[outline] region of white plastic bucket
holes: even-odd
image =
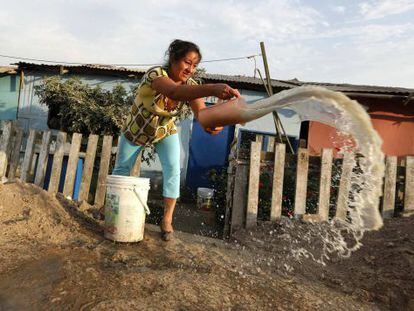
[[[105,231],[104,236],[111,240],[121,242],[135,242],[143,240],[145,223],[145,216],[150,213],[147,203],[148,193],[150,186],[149,179],[129,176],[109,175],[107,179],[105,206]]]
[[[200,210],[208,211],[212,209],[213,205],[213,203],[214,189],[206,188],[198,188],[197,191],[197,205]]]

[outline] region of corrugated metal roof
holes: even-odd
[[[233,75],[211,74],[207,73],[203,74],[198,75],[203,79],[215,81],[230,82],[237,83],[241,83],[257,85],[263,85],[261,79],[247,76]],[[282,80],[278,80],[272,79],[271,82],[273,87],[281,88],[284,89],[288,89],[296,86],[288,82]]]
[[[361,85],[345,84],[338,84],[318,82],[306,82],[295,79],[291,80],[279,80],[271,79],[272,86],[276,88],[287,89],[293,88],[298,86],[311,85],[325,87],[332,90],[337,91],[351,93],[353,92],[358,93],[389,94],[398,94],[407,96],[414,93],[414,89],[395,87]],[[242,76],[236,76],[213,74],[201,74],[200,77],[212,81],[218,81],[240,83],[244,83],[256,85],[262,85],[263,83],[261,79],[252,77]]]
[[[0,66],[0,74],[16,74],[17,72],[17,68],[19,67],[15,66]]]
[[[353,93],[351,92],[366,93],[393,94],[397,94],[406,95],[414,93],[414,89],[397,87],[376,86],[368,85],[364,85],[342,84],[326,83],[316,82],[305,82],[295,79],[291,80],[287,80],[291,83],[297,86],[308,85],[312,85],[325,87],[336,91]]]
[[[16,64],[19,68],[30,69],[36,69],[59,70],[63,67],[63,68],[78,72],[86,72],[91,70],[94,71],[104,71],[113,73],[124,74],[144,74],[146,71],[146,69],[133,69],[122,67],[109,65],[95,64],[74,65],[58,64],[40,64],[34,63],[20,62]]]
[[[272,86],[280,90],[293,88],[298,86],[307,85],[313,85],[325,87],[332,90],[350,93],[360,93],[408,96],[412,96],[414,93],[414,89],[397,87],[376,86],[347,84],[340,84],[316,82],[306,82],[295,79],[289,80],[282,80],[272,79],[271,82]],[[107,65],[95,64],[79,65],[39,64],[23,62],[16,63],[20,68],[33,69],[48,69],[59,70],[62,66],[73,71],[86,73],[91,71],[107,72],[113,74],[131,75],[140,76],[146,72],[147,68],[129,68]],[[198,76],[205,80],[213,82],[231,83],[236,87],[241,84],[245,86],[250,85],[254,86],[256,88],[262,88],[263,83],[261,79],[247,76],[202,73]]]

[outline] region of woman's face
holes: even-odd
[[[194,73],[200,60],[198,52],[190,51],[182,58],[172,63],[170,67],[170,73],[171,77],[174,81],[183,83],[187,81]]]

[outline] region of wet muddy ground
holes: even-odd
[[[167,243],[161,240],[158,228],[148,223],[144,240],[138,243],[124,244],[111,242],[103,238],[101,223],[93,218],[89,212],[79,210],[77,205],[66,200],[60,196],[55,197],[32,185],[16,183],[0,186],[0,310],[248,310],[409,310],[414,308],[414,217],[406,217],[390,219],[380,231],[367,233],[363,240],[364,245],[349,258],[332,258],[323,266],[308,258],[301,258],[299,262],[286,255],[296,239],[292,234],[293,230],[309,230],[309,224],[294,224],[288,231],[285,224],[261,224],[256,230],[240,232],[229,242],[176,231],[175,240]]]

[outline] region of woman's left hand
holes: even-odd
[[[216,127],[214,128],[205,128],[205,131],[210,134],[213,135],[215,135],[219,133],[223,130],[223,127]]]

